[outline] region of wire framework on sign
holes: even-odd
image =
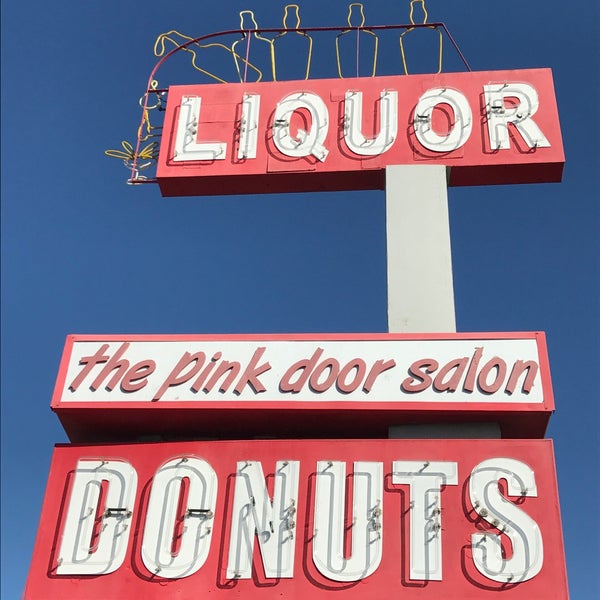
[[[192,70],[214,83],[281,81],[283,59],[278,61],[278,54],[288,42],[300,42],[303,46],[301,78],[294,79],[310,80],[313,63],[314,42],[317,35],[332,40],[335,51],[335,69],[339,78],[354,77],[373,77],[377,75],[382,36],[398,35],[400,55],[397,75],[409,75],[407,41],[421,31],[433,31],[437,33],[437,68],[432,72],[441,73],[443,64],[443,40],[448,40],[463,68],[471,72],[470,66],[443,22],[429,23],[425,0],[410,0],[409,24],[389,25],[367,25],[363,3],[348,4],[347,24],[340,27],[301,27],[300,9],[297,4],[285,4],[281,28],[261,28],[252,9],[240,11],[240,29],[228,30],[194,37],[172,30],[159,34],[154,45],[154,55],[159,58],[149,76],[146,91],[139,100],[142,113],[135,145],[127,141],[121,142],[121,149],[104,151],[107,156],[120,159],[129,171],[128,184],[157,183],[156,179],[141,173],[157,163],[162,126],[151,123],[151,115],[156,122],[165,109],[168,87],[159,87],[157,73],[175,55],[189,55]],[[207,64],[209,52],[213,56],[219,53],[221,61],[213,61],[219,65],[233,64],[234,78],[218,72]],[[267,58],[260,63],[256,58],[262,49]],[[415,12],[418,7],[422,12],[421,20],[416,18]],[[298,51],[293,57],[298,61]]]
[[[290,34],[300,36],[300,39],[307,44],[306,66],[303,80],[309,80],[312,57],[313,43],[313,38],[304,31],[300,29],[300,21],[299,6],[296,4],[289,4],[284,7],[283,23],[283,31],[275,36],[273,43],[274,56],[273,59],[273,80],[277,81],[276,69],[277,55],[276,48],[276,44],[280,43]],[[292,11],[295,19],[295,26],[291,29],[288,24],[289,15]]]
[[[408,75],[409,73],[407,62],[407,56],[405,44],[408,39],[408,35],[415,31],[415,26],[419,25],[419,26],[436,31],[438,34],[439,49],[438,54],[438,64],[437,73],[441,73],[443,61],[443,38],[441,29],[433,25],[427,25],[428,13],[425,4],[425,0],[411,0],[409,17],[411,26],[402,32],[399,39],[402,62],[404,70],[404,74]],[[418,3],[419,4],[423,13],[422,21],[419,23],[415,23],[415,15],[414,17],[415,7]]]
[[[369,76],[375,76],[377,67],[377,63],[379,42],[378,36],[372,31],[365,27],[365,17],[364,8],[361,3],[350,3],[347,20],[349,28],[342,31],[336,37],[336,56],[338,76],[343,79],[341,61],[340,42],[344,36],[351,35],[355,32],[356,57],[356,77],[360,77],[360,62],[361,38],[369,35],[374,43],[372,66]],[[351,22],[355,19],[360,22],[356,25]]]

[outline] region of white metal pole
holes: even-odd
[[[411,165],[407,166],[390,166],[386,168],[386,218],[388,298],[388,332],[393,333],[456,332],[456,325],[453,284],[446,167],[435,165]],[[434,423],[419,425],[398,425],[389,427],[389,438],[445,438],[501,438],[498,423]]]
[[[386,171],[386,190],[387,272],[388,294],[388,332],[456,332],[449,221],[446,167],[439,165],[408,165],[404,166],[387,166]]]

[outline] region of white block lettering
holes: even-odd
[[[359,581],[371,575],[379,566],[382,554],[383,464],[379,462],[355,462],[353,475],[352,538],[351,557],[344,557],[346,462],[319,461],[317,465],[317,475],[314,526],[313,553],[313,561],[318,570],[326,577],[334,581],[347,582]]]
[[[252,575],[252,560],[255,533],[257,535],[266,578],[291,578],[294,574],[296,516],[299,478],[299,461],[278,461],[276,465],[273,502],[270,500],[261,463],[252,461],[237,462],[227,575],[231,579],[249,579]]]
[[[124,561],[131,528],[132,515],[137,485],[137,474],[131,463],[115,460],[80,460],[77,464],[58,557],[58,566],[56,571],[57,575],[103,575],[116,571]]]
[[[276,147],[283,155],[296,158],[313,156],[321,162],[325,161],[329,152],[324,145],[329,126],[328,111],[327,107],[323,100],[316,94],[307,92],[300,92],[291,94],[283,98],[277,105],[274,116],[273,129],[273,141]],[[292,117],[297,110],[307,112],[311,123],[307,125],[308,131],[299,127],[296,138],[291,135],[291,123]]]
[[[392,146],[396,139],[398,127],[398,92],[393,90],[383,90],[380,95],[379,113],[380,117],[380,129],[378,135],[373,138],[366,138],[362,132],[363,110],[362,105],[363,93],[358,91],[348,91],[345,95],[345,104],[344,139],[349,149],[357,155],[366,156],[374,156],[382,154]]]
[[[539,101],[537,92],[533,86],[524,83],[486,84],[484,88],[490,146],[492,150],[510,149],[510,141],[508,124],[512,124],[529,148],[550,147],[550,143],[532,118],[539,108]],[[505,99],[516,99],[516,106],[508,107]]]
[[[192,457],[173,458],[160,467],[154,477],[149,500],[141,551],[143,563],[150,572],[165,578],[174,579],[185,577],[193,574],[205,563],[209,552],[212,536],[212,528],[216,502],[218,482],[216,473],[206,461]],[[187,496],[185,504],[181,501]]]
[[[197,142],[198,127],[200,119],[201,97],[195,96],[183,96],[181,102],[179,116],[177,123],[176,137],[175,142],[175,150],[173,159],[175,162],[224,160],[226,158],[227,144],[224,142]]]
[[[434,88],[425,92],[420,98],[416,106],[413,119],[414,123],[415,134],[420,143],[426,148],[435,152],[444,153],[456,150],[464,145],[470,137],[472,129],[472,112],[467,98],[459,91],[447,88]],[[448,115],[449,131],[445,134],[438,134],[433,128],[433,110],[440,105],[450,107],[453,113]]]
[[[410,486],[410,579],[442,581],[442,525],[441,486],[458,484],[457,462],[401,461],[393,461],[393,484],[405,484]]]
[[[240,129],[240,136],[238,152],[238,159],[242,160],[256,158],[257,150],[260,103],[261,97],[257,94],[244,94],[242,105],[242,117]]]
[[[536,522],[512,502],[503,497],[498,487],[499,480],[506,480],[508,487],[508,495],[520,498],[537,496],[537,489],[533,470],[526,464],[518,460],[507,458],[495,458],[484,461],[475,467],[471,475],[469,486],[470,499],[476,512],[486,521],[491,524],[509,538],[512,545],[512,555],[509,559],[503,556],[501,536],[487,532],[472,534],[472,545],[473,559],[477,570],[490,580],[505,583],[516,583],[530,580],[540,572],[543,562],[543,542],[540,530]]]

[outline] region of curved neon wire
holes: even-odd
[[[146,88],[147,92],[144,96],[144,101],[142,107],[142,116],[139,128],[143,128],[145,121],[144,111],[150,108],[148,104],[148,97],[150,93],[159,93],[164,92],[168,90],[153,89],[152,82],[156,80],[156,74],[165,62],[175,54],[193,44],[218,37],[236,34],[244,35],[248,32],[242,29],[217,32],[196,37],[187,41],[164,54],[154,66],[149,76]],[[401,25],[385,25],[371,26],[367,29],[359,28],[369,32],[399,29],[407,30],[423,27],[439,29],[445,33],[467,70],[472,71],[471,67],[444,23],[440,23]],[[141,144],[144,140],[138,138],[132,166],[130,183],[136,183],[135,176],[137,172],[137,158],[139,154]],[[314,32],[340,31],[340,27],[309,27],[301,29],[303,33]],[[260,33],[282,33],[281,28],[260,29]],[[143,182],[150,182],[149,179]]]

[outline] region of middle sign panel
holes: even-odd
[[[92,441],[97,438],[131,440],[154,434],[164,439],[185,436],[196,437],[286,435],[314,436],[387,437],[387,428],[395,425],[438,422],[498,422],[504,437],[542,437],[554,406],[544,333],[376,334],[206,335],[68,336],[52,404],[72,441]]]

